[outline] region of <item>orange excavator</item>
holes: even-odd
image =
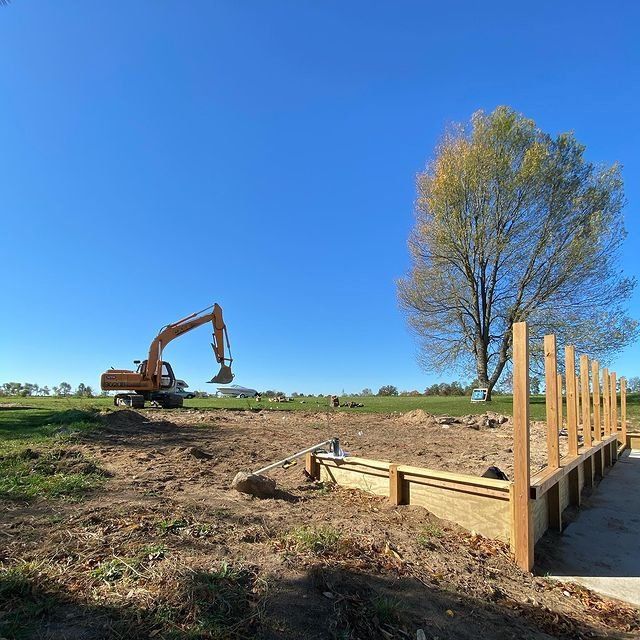
[[[226,326],[223,319],[222,309],[216,302],[213,306],[192,314],[176,322],[163,327],[151,343],[147,359],[142,361],[134,360],[137,367],[136,371],[112,368],[101,375],[101,388],[105,391],[126,391],[115,396],[114,405],[136,408],[143,408],[146,400],[165,408],[174,408],[183,406],[185,382],[177,379],[169,362],[162,360],[162,353],[167,344],[181,335],[201,325],[211,321],[213,328],[213,339],[212,346],[216,360],[220,365],[220,371],[208,382],[219,384],[229,384],[234,378],[231,368],[232,359]],[[225,344],[229,355],[225,355]]]

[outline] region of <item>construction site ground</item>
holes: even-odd
[[[494,414],[448,419],[418,410],[399,415],[316,412],[189,410],[104,411],[91,417],[51,418],[44,432],[11,441],[0,456],[4,469],[22,469],[19,480],[6,476],[0,487],[0,637],[87,639],[112,638],[304,638],[414,638],[421,628],[430,639],[638,637],[640,618],[638,609],[597,595],[584,587],[522,572],[512,562],[507,545],[476,536],[415,506],[391,507],[385,499],[307,480],[302,464],[272,473],[280,489],[274,499],[260,500],[228,489],[235,472],[255,469],[329,437],[338,436],[344,449],[353,455],[477,475],[493,464],[512,475],[511,421]],[[69,484],[78,490],[48,495],[26,495],[29,482],[39,474],[50,479],[60,476],[96,478],[93,485]],[[544,426],[533,423],[532,469],[544,459]],[[14,412],[17,425],[26,411],[8,404],[0,414]],[[11,420],[5,420],[3,433],[10,433]]]

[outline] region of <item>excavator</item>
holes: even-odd
[[[223,319],[222,308],[217,304],[190,315],[162,328],[150,344],[147,360],[133,360],[137,367],[136,371],[112,368],[101,375],[101,389],[105,391],[127,391],[115,395],[113,403],[117,406],[127,406],[133,408],[143,408],[146,401],[163,408],[175,408],[183,406],[183,396],[176,392],[184,389],[184,382],[177,379],[169,362],[162,360],[162,352],[168,343],[187,332],[210,321],[213,327],[213,339],[212,346],[216,360],[220,365],[220,371],[208,382],[219,384],[230,384],[234,376],[231,370],[232,358],[226,326]],[[225,355],[225,344],[229,355]]]

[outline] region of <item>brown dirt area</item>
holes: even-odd
[[[586,589],[524,573],[513,564],[506,545],[470,534],[416,506],[391,507],[384,499],[307,480],[301,465],[272,473],[280,490],[275,499],[260,500],[228,490],[236,471],[255,469],[329,437],[340,436],[342,447],[352,455],[475,474],[494,464],[512,476],[511,422],[486,427],[486,419],[443,423],[419,411],[399,416],[189,410],[106,413],[101,429],[82,437],[71,447],[97,464],[109,478],[82,501],[1,502],[0,561],[4,567],[21,567],[27,579],[15,588],[15,605],[34,602],[34,612],[20,637],[86,639],[113,638],[410,639],[422,628],[427,639],[632,638],[640,632],[640,611],[596,595]],[[532,462],[533,469],[543,461],[544,434],[534,423]],[[11,613],[0,610],[0,622]]]

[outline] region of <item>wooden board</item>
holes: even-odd
[[[626,448],[627,445],[627,422],[626,399],[626,385],[627,383],[626,378],[622,377],[620,380],[620,400],[621,434],[621,441]]]
[[[584,442],[585,446],[590,447],[592,443],[591,408],[589,372],[589,361],[586,355],[580,356],[580,378],[582,405],[582,421]]]
[[[569,485],[568,476],[564,476],[559,483],[559,492],[560,510],[563,511],[569,506]]]
[[[333,461],[320,458],[318,461],[320,468],[320,480],[327,482],[333,482],[345,487],[359,489],[376,495],[389,497],[389,479],[388,472],[384,473],[366,466],[354,465],[346,463],[338,465]]]
[[[610,391],[610,400],[611,422],[611,432],[617,434],[618,430],[618,423],[617,400],[617,377],[615,372],[610,372],[610,382],[611,386]]]
[[[604,423],[604,437],[609,436],[611,432],[610,394],[610,379],[608,369],[604,368],[602,371],[602,411]]]
[[[449,489],[421,484],[409,481],[406,486],[410,504],[424,507],[438,517],[452,521],[467,529],[485,536],[509,542],[511,533],[510,525],[511,515],[510,500],[502,500],[480,495],[461,492],[453,492]]]
[[[490,488],[502,491],[508,491],[508,488],[511,483],[508,481],[481,477],[458,473],[435,470],[407,465],[398,465],[398,471],[406,475],[411,475],[427,479],[435,479],[462,485],[468,485],[483,488]]]
[[[549,527],[548,502],[548,494],[544,494],[540,499],[533,501],[532,512],[534,531],[534,541],[537,542],[542,537]]]
[[[600,408],[601,404],[600,395],[600,386],[599,365],[598,361],[592,361],[591,365],[592,371],[592,387],[593,407],[594,429],[594,439],[599,442],[602,438],[601,412]]]
[[[632,450],[640,450],[640,433],[632,432],[627,432],[627,446]]]
[[[513,389],[514,461],[513,520],[512,525],[513,529],[514,551],[516,562],[521,569],[529,571],[533,568],[534,556],[533,524],[529,494],[530,490],[530,436],[529,413],[529,336],[527,324],[523,321],[513,324]]]
[[[555,335],[545,335],[544,340],[545,362],[545,396],[547,428],[547,443],[548,467],[555,469],[559,466],[558,405],[558,387],[557,360],[556,339]]]
[[[567,421],[568,447],[569,454],[576,454],[578,447],[577,420],[577,402],[576,398],[577,390],[575,370],[575,349],[572,345],[565,346],[565,365],[566,387]]]

